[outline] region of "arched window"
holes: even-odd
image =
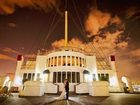
[[[50,71],[48,69],[43,71],[43,75],[44,77],[43,76],[44,82],[48,82],[49,78]]]

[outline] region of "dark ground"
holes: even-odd
[[[74,95],[70,96],[69,101],[64,100],[56,101],[56,97],[58,97],[58,95],[45,95],[41,97],[11,97],[3,99],[4,98],[0,98],[0,105],[140,105],[140,94],[131,94],[117,93],[113,93],[108,97],[95,97],[87,95]]]

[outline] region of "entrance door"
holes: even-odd
[[[74,92],[74,88],[76,84],[80,83],[80,73],[78,72],[72,72],[68,71],[68,72],[63,71],[61,72],[54,72],[53,75],[53,82],[59,85],[59,91],[62,91],[64,81],[66,78],[69,82],[69,89],[71,90],[68,90]]]

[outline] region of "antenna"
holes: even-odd
[[[67,46],[68,42],[68,11],[65,11],[65,48]]]
[[[65,0],[65,47],[67,47],[68,43],[68,17],[67,4],[67,0]]]

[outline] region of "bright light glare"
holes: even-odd
[[[21,77],[17,76],[14,82],[14,85],[17,86],[21,86],[22,85],[22,81]]]
[[[128,82],[127,78],[123,76],[121,79],[122,79],[122,82],[124,82],[128,88]]]
[[[84,78],[85,82],[88,82],[88,77],[89,75],[88,74],[84,74]]]
[[[93,76],[92,75],[88,75],[88,81],[91,82],[93,81]]]
[[[4,86],[8,86],[8,82],[10,79],[9,75],[8,77],[7,75],[3,84],[3,88]]]
[[[109,81],[110,81],[110,86],[115,86],[117,82],[116,78],[115,77],[111,77]]]

